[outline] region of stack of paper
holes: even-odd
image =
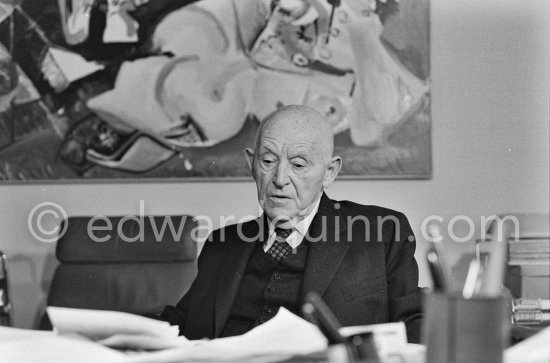
[[[30,361],[65,363],[84,362],[143,363],[148,362],[161,363],[191,361],[229,361],[243,363],[294,361],[325,361],[334,346],[328,349],[328,341],[316,326],[281,307],[273,319],[240,336],[210,340],[190,341],[181,336],[177,336],[178,329],[164,322],[126,313],[107,311],[51,307],[46,308],[57,333],[0,327],[0,361],[8,363],[16,363]],[[373,331],[378,350],[384,363],[402,362],[405,356],[408,362],[423,362],[425,354],[424,346],[407,344],[404,323],[384,324],[342,328],[341,333],[346,336]]]
[[[243,335],[206,341],[199,344],[150,353],[134,355],[127,361],[133,363],[156,362],[177,362],[189,360],[196,361],[226,361],[249,362],[275,362],[299,356],[322,352],[327,349],[327,340],[317,327],[293,314],[284,308],[280,308],[278,313],[274,318]]]
[[[178,326],[168,326],[168,323],[126,313],[107,311],[48,307],[47,310],[55,330],[60,334],[78,334],[114,348],[150,350],[135,353],[125,356],[124,362],[134,363],[147,362],[177,362],[189,360],[198,361],[254,361],[259,360],[263,362],[278,361],[300,355],[305,355],[325,351],[327,347],[327,340],[317,327],[281,307],[275,317],[266,323],[240,336],[210,340],[190,341],[183,337],[178,337]]]

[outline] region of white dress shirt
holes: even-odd
[[[317,213],[321,198],[319,197],[315,203],[309,214],[308,214],[295,224],[291,233],[286,240],[289,245],[293,248],[293,253],[295,253],[296,249],[302,242],[307,233],[307,232],[316,213]],[[263,246],[264,252],[267,252],[271,246],[272,246],[276,239],[275,226],[269,225],[269,237],[267,241]]]

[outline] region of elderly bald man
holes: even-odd
[[[180,326],[180,333],[191,339],[223,337],[242,334],[272,318],[281,306],[301,316],[301,305],[306,292],[318,292],[344,326],[405,321],[409,342],[418,342],[421,315],[417,265],[414,257],[415,239],[407,219],[402,213],[385,208],[329,199],[324,192],[336,178],[342,163],[341,157],[333,156],[333,136],[329,125],[318,112],[308,107],[295,105],[281,108],[266,117],[258,130],[254,149],[245,149],[245,156],[256,184],[259,203],[265,213],[258,219],[225,227],[212,232],[199,257],[197,277],[189,291],[175,307],[168,306],[162,314],[163,319]]]

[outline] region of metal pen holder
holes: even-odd
[[[504,358],[504,349],[509,345],[511,328],[511,302],[508,296],[484,297],[478,297],[467,299],[461,295],[447,294],[434,292],[425,294],[424,299],[425,317],[423,331],[423,342],[427,345],[426,362],[431,363],[447,362],[452,363],[470,363],[474,362],[493,363],[502,363]]]

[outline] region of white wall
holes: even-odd
[[[485,215],[506,212],[549,212],[549,166],[550,2],[546,0],[515,1],[511,0],[474,1],[432,0],[431,55],[433,142],[433,178],[429,180],[414,180],[338,181],[329,190],[330,197],[386,206],[404,211],[408,215],[419,240],[418,254],[422,268],[421,285],[430,285],[421,257],[426,245],[420,234],[420,225],[423,218],[437,213],[448,221],[452,216],[464,214],[477,221],[475,239],[479,234],[479,217]],[[29,327],[36,323],[37,308],[45,299],[43,291],[51,278],[54,246],[36,241],[29,232],[26,224],[29,211],[39,202],[52,201],[64,207],[69,215],[139,213],[139,200],[145,200],[145,212],[151,214],[184,213],[209,216],[216,219],[221,215],[233,214],[237,217],[257,213],[254,187],[251,182],[182,183],[169,183],[8,185],[0,186],[0,247],[10,258],[9,274],[16,326]],[[455,263],[462,251],[471,252],[472,243],[457,244],[448,245]]]

